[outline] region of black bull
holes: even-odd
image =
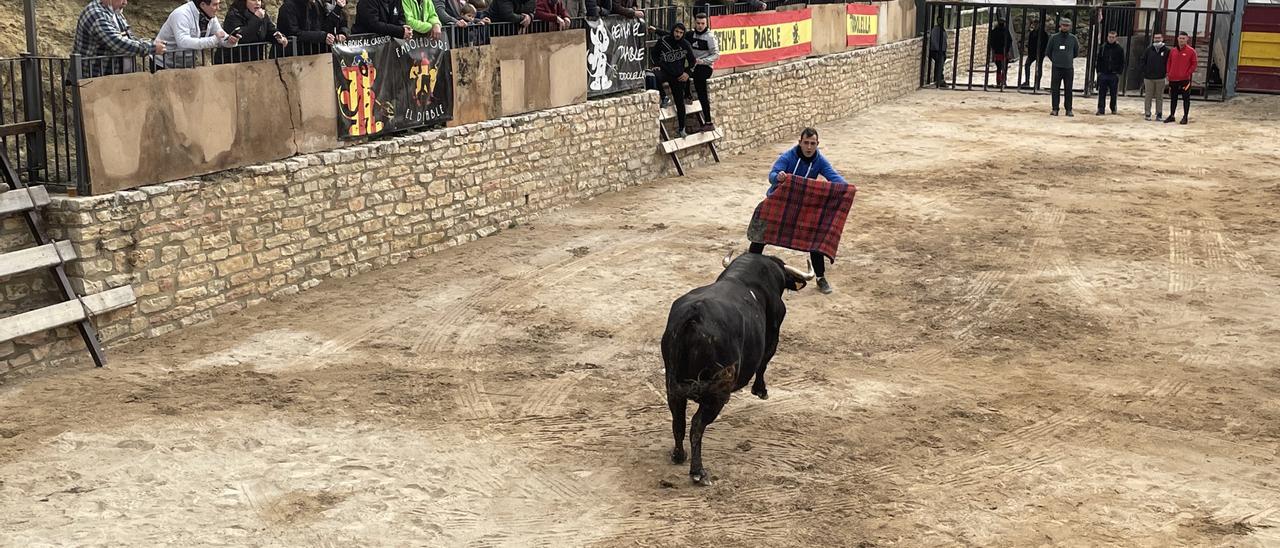
[[[748,253],[731,262],[725,257],[725,269],[713,284],[693,290],[673,302],[661,347],[666,375],[666,387],[675,444],[671,459],[678,465],[687,457],[683,446],[687,401],[694,400],[699,406],[692,420],[690,477],[694,482],[709,486],[711,476],[702,465],[701,448],[704,429],[715,420],[732,393],[743,388],[754,378],[752,393],[762,399],[768,398],[764,375],[768,363],[774,355],[786,309],[782,296],[785,290],[800,290],[815,276],[786,265],[776,257]]]

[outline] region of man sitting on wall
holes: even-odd
[[[196,66],[197,55],[199,50],[221,47],[233,47],[239,42],[239,35],[229,35],[222,28],[217,18],[217,14],[222,0],[191,0],[174,9],[160,29],[157,39],[165,44],[166,54],[157,58],[157,66],[163,68],[188,68]]]
[[[340,43],[345,41],[350,32],[347,26],[345,11],[346,0],[284,0],[279,10],[277,20],[279,31],[288,36],[297,36],[301,55],[324,53],[335,43]]]
[[[401,0],[360,0],[357,7],[356,20],[353,30],[357,34],[377,34],[407,40],[412,38],[413,30],[405,21]]]
[[[150,43],[136,38],[130,33],[128,24],[123,15],[123,8],[128,0],[95,0],[88,3],[82,12],[77,24],[72,50],[73,54],[85,57],[97,57],[115,55],[162,55],[165,51],[165,43],[158,38]],[[84,61],[81,70],[85,78],[130,72],[133,68],[131,59],[116,58]]]

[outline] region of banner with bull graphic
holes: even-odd
[[[644,21],[616,16],[609,16],[596,19],[588,19],[588,54],[587,58],[588,72],[588,97],[595,97],[644,87],[645,81],[644,51],[646,28]]]
[[[766,63],[807,56],[812,52],[812,26],[811,9],[767,13],[714,16],[710,18],[710,26],[718,41],[721,59],[715,64],[718,69]]]
[[[370,137],[421,126],[442,123],[452,119],[453,109],[452,69],[448,42],[425,37],[406,40],[379,37],[367,40],[354,40],[333,46],[333,60],[338,108],[337,128],[339,138]]]

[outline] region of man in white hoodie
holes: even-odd
[[[695,54],[696,62],[692,75],[693,84],[696,89],[705,123],[701,131],[709,131],[715,129],[712,123],[708,87],[708,81],[712,74],[714,63],[719,59],[719,51],[717,38],[709,27],[708,14],[699,12],[695,17],[693,32],[689,33],[686,38]]]
[[[173,10],[159,32],[157,39],[163,42],[168,53],[157,59],[158,68],[190,68],[195,66],[199,50],[221,47],[233,47],[239,42],[239,36],[234,34],[229,35],[222,28],[216,16],[223,0],[191,0]]]

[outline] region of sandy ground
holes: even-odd
[[[430,258],[345,281],[157,341],[116,349],[109,370],[82,369],[0,387],[0,544],[24,546],[87,544],[666,546],[1280,546],[1280,237],[1280,98],[1246,98],[1227,105],[1196,105],[1189,127],[1141,122],[1138,102],[1123,101],[1124,117],[1049,118],[1040,97],[926,91],[822,129],[824,151],[861,188],[832,277],[837,294],[791,294],[779,354],[769,369],[771,400],[737,394],[708,434],[704,455],[717,483],[706,489],[689,484],[686,466],[669,465],[670,433],[657,343],[672,299],[715,278],[725,249],[743,246],[744,224],[762,192],[764,167],[791,139],[692,174],[611,195]]]

